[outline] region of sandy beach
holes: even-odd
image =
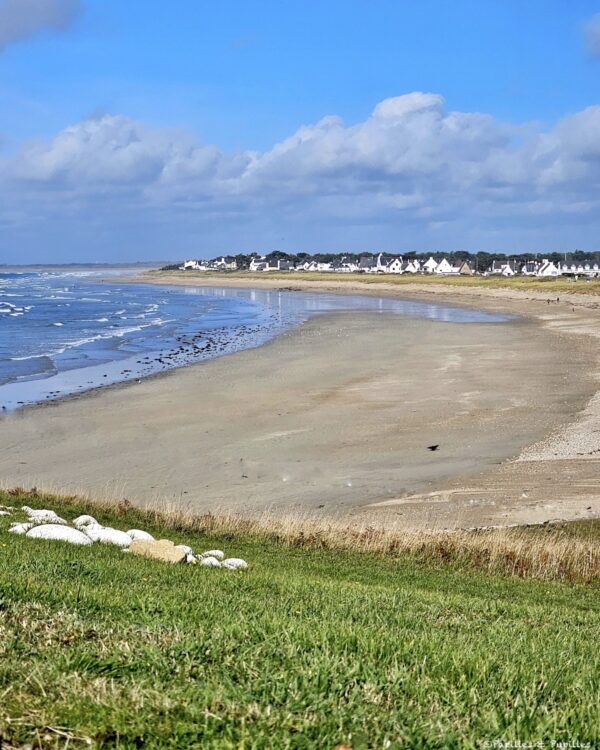
[[[160,376],[22,410],[0,421],[3,449],[0,459],[0,475],[5,486],[34,486],[100,497],[126,498],[141,505],[184,505],[200,512],[299,515],[420,528],[448,528],[533,523],[560,518],[582,518],[600,514],[597,372],[597,315],[594,298],[552,304],[503,294],[477,294],[435,289],[435,299],[469,306],[519,314],[520,319],[504,324],[449,324],[374,313],[338,313],[316,318],[261,347],[172,371]],[[376,292],[431,299],[432,290],[382,289]]]

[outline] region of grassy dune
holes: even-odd
[[[541,567],[506,563],[491,574],[483,550],[509,538],[494,532],[470,536],[484,540],[470,549],[440,545],[440,540],[393,546],[388,538],[314,528],[303,533],[292,525],[268,526],[227,519],[141,512],[124,505],[116,507],[22,493],[0,494],[2,505],[49,507],[70,519],[84,510],[119,528],[141,527],[201,550],[216,546],[250,561],[250,571],[237,573],[190,566],[173,566],[127,555],[114,548],[97,545],[81,548],[6,534],[10,518],[0,517],[0,732],[5,747],[76,748],[333,748],[342,743],[353,748],[476,748],[494,740],[600,742],[600,601],[598,583],[589,562],[582,583],[521,577],[545,575]],[[532,548],[552,559],[558,539],[597,554],[600,524],[589,522],[551,530],[529,529],[512,535],[527,535]],[[555,566],[550,577],[577,578]],[[525,559],[527,544],[508,554]]]
[[[326,284],[328,282],[357,282],[368,285],[387,284],[400,286],[416,284],[420,286],[440,285],[457,287],[495,289],[506,289],[520,291],[535,292],[552,296],[558,294],[573,293],[591,295],[600,295],[600,280],[580,280],[576,282],[565,278],[551,279],[541,279],[529,277],[517,277],[507,278],[496,276],[485,277],[479,276],[398,275],[390,274],[338,273],[302,272],[271,272],[251,274],[247,272],[206,272],[196,271],[176,272],[149,271],[148,276],[171,278],[175,275],[189,278],[240,279],[275,279],[291,283],[299,280]]]

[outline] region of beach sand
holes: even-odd
[[[339,313],[316,318],[261,347],[184,368],[141,381],[26,409],[1,419],[0,477],[6,486],[35,486],[160,506],[184,506],[199,512],[286,515],[432,529],[535,523],[561,518],[582,518],[600,514],[600,446],[596,334],[599,320],[593,298],[577,305],[502,294],[412,289],[366,290],[355,284],[345,290],[436,300],[525,315],[506,324],[448,324],[373,313]]]

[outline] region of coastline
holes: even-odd
[[[450,289],[451,298],[435,289],[435,301],[519,315],[522,320],[496,325],[453,326],[427,321],[399,321],[387,315],[338,313],[317,318],[254,350],[248,350],[150,378],[139,384],[124,384],[32,408],[1,423],[8,449],[0,462],[3,482],[127,499],[145,505],[182,504],[200,512],[310,516],[409,528],[451,528],[545,522],[557,518],[582,518],[600,515],[596,454],[552,456],[553,447],[530,461],[525,452],[570,430],[573,451],[573,425],[584,424],[586,439],[593,438],[597,358],[584,338],[598,329],[593,299],[567,315],[566,305],[540,305],[540,300],[513,300],[504,295],[481,298]],[[348,287],[302,284],[313,291],[384,294],[432,300],[432,290]],[[398,363],[414,368],[402,379]],[[427,444],[441,442],[441,450],[430,454]],[[223,397],[223,383],[227,383],[237,392]],[[264,279],[273,287],[282,288],[281,279]],[[163,276],[150,283],[172,283]],[[210,277],[203,285],[221,283]],[[286,372],[287,388],[278,372]]]
[[[508,286],[490,287],[486,285],[446,283],[442,280],[424,283],[412,280],[399,282],[379,276],[364,281],[354,278],[343,280],[329,278],[327,273],[314,274],[315,278],[298,278],[292,273],[230,273],[151,271],[135,276],[119,277],[120,283],[140,283],[153,285],[194,286],[213,286],[246,289],[250,288],[292,291],[308,291],[318,293],[355,294],[413,299],[471,308],[475,306],[483,310],[528,316],[540,312],[532,309],[532,304],[547,305],[549,297],[552,303],[549,308],[554,313],[556,293],[544,288],[541,281],[539,290],[512,288]],[[563,306],[570,305],[577,309],[598,310],[600,319],[600,295],[574,291],[586,288],[583,283],[571,292],[562,292],[558,294]]]

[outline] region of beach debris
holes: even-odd
[[[126,532],[115,528],[102,526],[92,515],[80,515],[70,524],[50,509],[34,509],[24,505],[21,510],[27,515],[27,522],[13,521],[7,531],[14,534],[24,535],[32,539],[44,539],[62,541],[78,545],[107,544],[119,547],[123,553],[131,553],[175,564],[180,563],[232,570],[243,570],[248,568],[247,562],[239,558],[225,558],[225,552],[216,548],[195,555],[191,546],[184,544],[178,544],[168,539],[156,539],[149,533],[141,529],[130,529]],[[4,510],[8,510],[7,506],[0,506]],[[11,515],[9,511],[3,515]]]
[[[129,535],[122,531],[109,527],[104,527],[97,524],[84,527],[83,532],[94,542],[114,545],[122,548],[129,547],[132,541]]]
[[[219,562],[225,558],[225,553],[222,551],[217,549],[213,549],[204,552],[198,555],[198,559],[210,557],[215,557]]]
[[[72,544],[81,545],[88,545],[92,544],[92,540],[79,530],[60,524],[44,524],[35,526],[26,533],[26,536],[30,538],[64,541]]]
[[[95,518],[90,515],[82,515],[73,520],[73,524],[76,528],[80,529],[87,526],[94,525],[99,525]]]
[[[174,564],[179,564],[185,562],[187,556],[185,552],[168,540],[136,540],[131,542],[129,549],[130,553],[164,561]]]
[[[231,570],[243,570],[248,568],[248,564],[245,560],[238,558],[227,558],[221,563],[221,567]]]
[[[431,451],[436,451],[439,449],[440,445],[438,444],[432,444],[434,445],[427,446],[427,449]]]
[[[36,525],[32,523],[13,523],[8,530],[9,533],[20,534],[24,534]]]
[[[28,506],[22,506],[22,510],[26,513],[30,521],[32,521],[37,524],[44,524],[48,523],[53,524],[59,524],[66,525],[67,521],[58,516],[54,511],[47,509],[34,510]]]
[[[126,532],[130,538],[134,541],[140,540],[141,541],[153,541],[155,540],[153,536],[147,532],[143,530],[137,529],[131,529]]]

